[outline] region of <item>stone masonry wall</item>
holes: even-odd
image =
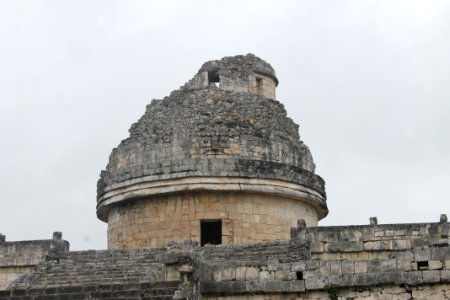
[[[108,248],[113,249],[147,247],[165,247],[170,241],[181,242],[188,237],[194,241],[200,242],[200,220],[222,220],[222,240],[224,244],[237,243],[254,243],[275,240],[289,240],[289,229],[296,224],[298,218],[304,218],[309,226],[317,225],[318,220],[317,213],[313,208],[299,201],[271,195],[244,193],[198,192],[174,195],[158,196],[113,208],[108,218]]]
[[[450,223],[430,223],[396,224],[370,225],[348,226],[310,227],[300,231],[299,238],[307,240],[311,242],[311,253],[313,259],[342,259],[357,260],[380,259],[386,259],[391,256],[393,252],[410,250],[415,248],[432,245],[444,245],[448,244],[450,232]]]
[[[320,299],[331,289],[337,291],[348,297],[358,299],[372,299],[386,287],[385,299],[447,299],[450,289],[450,249],[448,235],[450,224],[442,221],[442,223],[370,225],[366,226],[348,226],[300,228],[296,241],[306,244],[311,258],[303,261],[288,261],[277,256],[261,261],[257,264],[249,265],[242,261],[236,264],[228,264],[221,268],[216,268],[215,262],[207,263],[212,273],[202,285],[202,293],[214,300],[220,294],[236,295],[266,293],[301,293],[299,298]],[[264,299],[263,295],[250,299]],[[382,287],[378,291],[376,287]],[[402,287],[399,291],[398,286]]]
[[[9,284],[15,280],[21,275],[32,270],[33,268],[43,260],[45,256],[54,254],[61,251],[69,251],[69,245],[67,241],[61,240],[61,234],[57,232],[54,235],[54,239],[50,240],[16,241],[18,242],[7,242],[4,235],[0,235],[0,290],[5,290]]]
[[[194,89],[204,87],[216,87],[222,90],[235,92],[242,93],[250,93],[259,95],[272,100],[276,100],[276,81],[272,78],[268,76],[261,74],[256,73],[248,76],[248,78],[239,78],[227,77],[223,75],[218,75],[219,81],[217,84],[213,83],[209,83],[208,78],[208,73],[207,71],[197,74],[193,79],[186,84],[185,89]]]
[[[368,287],[363,288],[359,287],[355,288],[341,288],[337,290],[338,296],[335,300],[373,300],[377,299],[382,300],[407,300],[411,299],[420,300],[446,300],[450,298],[450,288],[448,284],[436,284],[438,285],[415,286],[411,287],[403,286],[391,285]],[[322,290],[318,291],[295,293],[279,293],[249,294],[234,295],[231,297],[225,297],[222,295],[203,295],[202,300],[219,300],[223,299],[244,300],[317,300],[332,299],[329,292]]]
[[[242,93],[251,93],[260,95],[272,100],[276,100],[276,87],[278,84],[274,69],[266,62],[258,58],[251,54],[244,56],[226,57],[220,60],[209,61],[204,64],[196,75],[180,89],[197,89],[217,85],[220,89],[230,91]]]
[[[172,243],[166,248],[157,249],[88,251],[63,253],[59,258],[49,259],[39,265],[33,273],[23,276],[13,284],[7,292],[0,293],[0,297],[18,295],[17,299],[29,299],[28,294],[44,295],[64,291],[64,287],[78,297],[90,297],[104,288],[113,300],[121,295],[136,295],[137,284],[157,287],[161,283],[169,284],[166,291],[173,293],[173,299],[203,299],[343,299],[448,299],[450,295],[450,247],[447,233],[449,223],[439,223],[328,227],[305,229],[301,227],[295,240],[254,244],[214,245],[198,247],[191,240],[181,244]],[[336,252],[325,245],[326,253],[353,252],[382,253],[380,257],[373,256],[361,257],[355,260],[339,257],[316,256],[312,246],[318,240],[324,243],[346,243],[349,238],[358,236],[364,230],[369,230],[368,237],[380,236],[382,231],[384,239],[393,249],[370,247],[347,252],[342,248]],[[410,232],[411,247],[396,246],[395,241],[407,240]],[[150,298],[148,293],[144,291],[140,298]],[[398,234],[385,234],[395,229]],[[167,293],[160,299],[170,299]]]

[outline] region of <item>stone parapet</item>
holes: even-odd
[[[413,224],[394,224],[372,225],[341,226],[319,227],[309,227],[299,231],[296,238],[310,242],[312,257],[318,259],[330,259],[337,258],[354,260],[377,259],[385,259],[397,253],[428,246],[444,246],[449,244],[450,223],[415,223]]]
[[[30,271],[43,260],[47,257],[55,257],[65,252],[69,251],[69,243],[62,239],[62,234],[56,231],[53,235],[53,239],[43,240],[17,241],[6,241],[6,236],[2,234],[2,238],[0,242],[0,290],[4,290],[12,282],[18,278],[22,274]]]

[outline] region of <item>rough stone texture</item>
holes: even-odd
[[[233,91],[257,94],[261,95],[269,99],[275,100],[275,89],[278,84],[278,79],[276,78],[274,69],[266,62],[251,54],[244,56],[240,55],[232,57],[225,57],[220,60],[209,61],[204,64],[199,71],[182,89],[195,89],[210,86],[217,86],[224,90],[229,90]]]
[[[448,245],[448,238],[450,234],[450,223],[415,223],[413,224],[394,224],[372,225],[340,226],[318,227],[308,227],[296,234],[312,242],[311,247],[312,257],[316,259],[344,259],[353,260],[386,259],[393,256],[410,260],[414,259],[419,260],[429,260],[433,257],[440,259],[445,256],[442,252],[444,248],[437,247],[430,252],[429,245]],[[413,251],[404,251],[413,249]]]
[[[26,288],[31,283],[34,288],[47,287],[45,288],[80,285],[127,284],[136,283],[153,282],[165,280],[166,266],[160,259],[166,251],[156,249],[150,252],[140,250],[120,251],[109,251],[105,250],[95,251],[78,251],[68,252],[60,256],[56,259],[48,259],[37,267],[33,273],[23,276],[10,287],[16,289]]]
[[[61,239],[61,235],[59,235],[50,240],[36,240],[26,241],[8,242],[3,234],[0,240],[0,290],[4,290],[12,282],[17,279],[20,275],[30,271],[47,256],[48,257],[54,256],[69,250],[69,243],[66,241]]]
[[[420,300],[444,300],[449,299],[450,293],[450,289],[448,285],[442,284],[437,285],[413,287],[401,287],[393,285],[387,285],[382,287],[354,288],[338,288],[338,300],[372,300],[376,299],[389,300],[407,300],[411,299]],[[282,294],[273,292],[261,294],[248,294],[233,295],[232,300],[283,300],[287,299],[296,300],[316,300],[331,299],[329,295],[326,291],[305,291],[307,292],[295,293],[284,293]],[[231,299],[220,295],[204,295],[202,299],[212,300],[227,299]],[[300,283],[297,287],[301,287]]]
[[[210,87],[198,90],[186,91],[178,90],[162,100],[154,100],[148,105],[144,116],[130,128],[130,137],[124,140],[111,154],[110,161],[99,182],[99,197],[116,183],[146,176],[154,176],[155,180],[192,176],[215,176],[273,178],[297,183],[311,187],[324,195],[324,181],[314,173],[314,164],[308,148],[299,140],[298,127],[290,118],[286,117],[286,112],[280,103],[271,101],[257,95],[231,92]]]
[[[67,252],[61,252],[56,256],[50,256],[44,261],[30,274],[26,274],[14,282],[7,292],[0,293],[0,297],[8,298],[15,294],[21,299],[34,299],[32,295],[60,294],[75,297],[94,297],[104,290],[110,298],[136,297],[138,289],[143,289],[141,297],[156,297],[154,293],[160,293],[161,299],[169,299],[170,294],[177,299],[215,299],[247,296],[251,299],[264,299],[264,294],[269,294],[274,299],[288,299],[296,294],[299,299],[323,299],[327,294],[327,286],[335,288],[343,299],[420,299],[446,299],[450,291],[450,274],[446,264],[450,259],[450,247],[447,239],[441,239],[440,244],[435,244],[429,232],[443,232],[448,224],[417,224],[385,225],[385,231],[392,227],[401,228],[428,228],[428,231],[422,230],[422,246],[405,249],[392,250],[390,256],[386,258],[352,260],[313,258],[310,246],[313,241],[306,238],[288,241],[280,241],[255,244],[238,244],[197,247],[191,240],[181,244],[173,243],[168,248]],[[347,234],[351,233],[350,227],[335,227],[336,231]],[[379,253],[378,249],[372,248],[359,251],[371,253]],[[375,233],[382,225],[370,226]],[[343,237],[327,236],[337,242]],[[362,227],[355,227],[354,235],[360,231]],[[419,262],[422,266],[426,260],[427,266],[418,268]],[[388,243],[396,238],[392,235]],[[426,298],[427,292],[430,298]]]
[[[0,299],[31,300],[37,300],[50,299],[54,300],[59,299],[63,300],[70,299],[140,299],[144,300],[149,299],[167,300],[178,299],[173,297],[178,292],[179,283],[175,281],[167,281],[165,282],[158,282],[125,284],[119,283],[115,284],[91,285],[59,286],[52,288],[32,288],[24,290],[20,290],[0,291]]]
[[[149,104],[143,117],[130,128],[130,137],[126,139],[112,152],[106,171],[102,172],[98,187],[99,197],[114,184],[135,178],[146,176],[168,175],[164,179],[182,176],[246,176],[262,178],[278,178],[310,186],[324,194],[323,180],[313,173],[315,168],[309,149],[299,140],[298,127],[287,115],[283,105],[256,94],[219,89],[214,86],[208,86],[195,89],[178,89],[162,100],[154,100]],[[226,64],[228,69],[235,66]]]
[[[282,104],[275,100],[275,89],[278,81],[270,64],[250,54],[245,56],[226,57],[220,60],[205,63],[191,81],[162,100],[154,100],[147,106],[145,114],[130,129],[130,136],[111,152],[109,162],[98,183],[98,195],[97,214],[100,219],[108,222],[110,235],[109,243],[113,248],[163,246],[170,240],[180,241],[198,236],[199,232],[192,232],[199,224],[190,224],[184,231],[189,231],[188,235],[176,236],[166,232],[176,227],[169,228],[160,222],[167,222],[165,218],[159,219],[159,225],[150,225],[154,220],[146,219],[147,227],[140,225],[142,214],[131,213],[129,203],[146,198],[147,206],[142,210],[145,217],[156,214],[150,210],[160,209],[151,203],[162,194],[174,195],[171,199],[176,199],[178,195],[188,192],[210,191],[202,198],[209,197],[212,203],[220,201],[225,193],[241,200],[244,206],[250,204],[245,199],[248,193],[259,193],[263,199],[268,194],[275,200],[267,202],[267,220],[248,222],[270,227],[279,226],[276,230],[268,228],[266,237],[264,228],[257,228],[250,238],[247,234],[228,234],[227,242],[244,242],[286,239],[290,224],[298,219],[306,219],[309,226],[316,225],[318,220],[326,216],[328,212],[325,200],[324,180],[314,173],[315,166],[310,151],[300,139],[297,125],[288,117]],[[224,203],[220,209],[207,211],[214,219],[219,215],[223,223],[234,222],[236,211],[222,210]],[[193,212],[180,221],[198,221],[198,212]],[[280,207],[288,214],[284,220],[280,216]],[[296,216],[289,216],[288,202]],[[166,207],[169,212],[176,203],[169,203]],[[142,227],[139,231],[133,230],[135,223]],[[240,228],[233,226],[233,231],[239,232]],[[281,223],[274,225],[273,220]],[[217,191],[212,197],[211,191]],[[242,228],[247,232],[251,228]],[[273,237],[282,231],[282,235]]]
[[[165,247],[170,241],[181,242],[187,237],[200,243],[200,220],[207,219],[223,219],[222,226],[222,243],[226,244],[237,243],[251,243],[275,240],[289,240],[289,229],[296,224],[299,215],[304,216],[310,225],[317,225],[317,216],[315,211],[307,205],[295,200],[272,195],[253,194],[197,192],[174,195],[165,195],[152,197],[151,201],[143,200],[128,204],[126,208],[113,208],[110,212],[108,220],[108,249]]]
[[[0,293],[0,299],[227,299],[450,299],[450,226],[445,215],[441,216],[439,223],[395,224],[379,225],[373,218],[369,226],[310,227],[327,213],[323,180],[314,173],[314,165],[309,151],[299,139],[297,126],[287,117],[283,107],[275,98],[275,88],[278,82],[271,65],[252,55],[225,58],[204,64],[192,80],[163,100],[153,101],[142,118],[130,129],[130,136],[112,152],[109,163],[99,182],[97,213],[100,219],[109,221],[109,248],[141,248],[136,249],[68,252],[68,243],[61,240],[61,233],[54,233],[54,239],[34,248],[26,243],[8,243],[0,234],[0,280],[12,269],[16,273],[29,270]],[[198,247],[199,223],[203,219],[221,219],[223,244]],[[167,243],[167,247],[154,248]]]

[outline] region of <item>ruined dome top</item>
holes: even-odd
[[[229,57],[205,63],[193,79],[161,100],[154,100],[147,106],[144,114],[130,129],[130,136],[124,140],[112,151],[106,170],[102,171],[98,184],[98,196],[97,214],[100,219],[106,220],[109,205],[157,193],[168,193],[200,189],[228,189],[235,184],[236,188],[242,191],[246,189],[244,181],[253,181],[246,186],[253,189],[257,184],[259,191],[274,193],[300,193],[312,199],[322,218],[327,214],[325,199],[324,181],[314,173],[315,167],[309,148],[300,140],[297,125],[287,116],[283,105],[275,100],[275,72],[269,64],[253,55]]]
[[[278,84],[278,80],[275,74],[275,71],[270,64],[256,56],[250,53],[246,55],[239,55],[235,56],[225,57],[219,60],[215,60],[209,61],[203,64],[199,71],[199,73],[206,71],[207,72],[212,72],[217,71],[221,75],[228,77],[234,78],[238,78],[240,77],[246,79],[250,76],[254,74],[260,74],[272,78],[277,86]]]

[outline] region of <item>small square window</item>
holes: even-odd
[[[215,85],[216,87],[220,87],[220,77],[217,71],[216,70],[214,71],[209,71],[208,73],[208,77],[209,85]]]
[[[218,245],[218,244],[222,244],[222,221],[220,220],[202,220],[200,221],[201,229],[201,246],[203,246],[207,244]]]
[[[429,266],[428,261],[417,261],[417,269],[421,271],[424,270],[429,270]]]

